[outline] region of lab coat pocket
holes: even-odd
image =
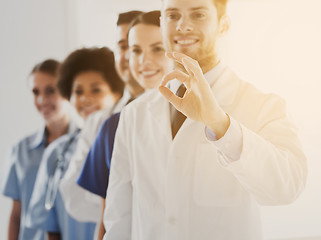
[[[244,192],[242,187],[234,176],[226,169],[220,165],[217,158],[218,154],[217,149],[212,144],[208,143],[198,145],[195,159],[194,166],[193,196],[196,204],[203,206],[235,206],[241,204]]]

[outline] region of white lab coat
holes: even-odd
[[[99,111],[90,115],[87,120],[78,140],[76,149],[65,174],[60,183],[59,189],[63,198],[66,210],[71,216],[79,221],[89,222],[100,222],[102,210],[102,202],[101,197],[88,191],[77,184],[77,180],[81,172],[90,148],[96,137],[102,123],[111,115],[120,111],[130,98],[129,92],[125,89],[123,96],[116,104],[116,105]]]
[[[227,67],[212,88],[218,102],[225,112],[229,114],[232,124],[239,124],[242,134],[242,147],[239,160],[224,166],[218,158],[224,158],[226,149],[233,141],[222,144],[223,148],[219,149],[215,142],[208,141],[204,133],[205,125],[187,118],[173,141],[171,135],[169,103],[156,90],[145,95],[125,108],[122,112],[116,136],[107,195],[104,222],[106,229],[105,239],[110,240],[165,240],[258,240],[262,238],[259,205],[275,205],[288,204],[296,199],[304,187],[306,179],[306,160],[296,134],[296,129],[290,121],[286,112],[284,100],[274,95],[261,93],[251,85],[241,80]],[[204,74],[208,81],[210,74]]]

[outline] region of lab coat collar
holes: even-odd
[[[127,104],[131,97],[130,92],[125,88],[123,92],[123,95],[122,96],[115,105],[113,109],[112,110],[112,114],[116,113],[121,111],[123,107]]]
[[[84,120],[77,114],[71,114],[69,124],[67,133],[68,135],[72,134],[80,129],[82,129],[82,128],[84,124]]]

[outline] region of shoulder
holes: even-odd
[[[251,83],[242,80],[233,73],[227,81],[226,87],[234,88],[232,92],[232,99],[230,107],[227,108],[228,112],[236,119],[246,126],[253,130],[259,128],[262,124],[266,124],[277,119],[281,119],[288,115],[286,103],[284,99],[277,95],[273,93],[268,93],[263,91],[259,89]]]
[[[102,123],[98,133],[98,136],[104,135],[112,129],[116,128],[118,124],[120,116],[120,112],[113,114]]]
[[[120,112],[116,113],[112,115],[107,119],[104,121],[103,126],[107,126],[106,127],[109,125],[114,124],[114,123],[119,121],[120,116]]]
[[[105,120],[110,116],[110,109],[103,109],[99,111],[91,114],[88,117],[85,122],[85,128],[92,128],[93,123],[95,125],[96,125],[103,122]]]
[[[226,72],[224,73],[228,76],[224,79],[228,80],[225,83],[226,87],[228,87],[233,86],[235,90],[234,92],[235,92],[234,104],[245,102],[246,104],[251,103],[251,105],[256,106],[259,108],[263,105],[275,105],[275,104],[279,105],[283,105],[285,104],[285,100],[279,96],[273,93],[270,93],[264,92],[251,83],[243,80],[238,77],[231,69],[227,68]]]
[[[121,113],[121,116],[129,114],[140,115],[145,111],[152,105],[156,105],[160,102],[165,100],[159,92],[157,88],[156,89],[152,89],[147,91],[124,107]]]
[[[23,137],[17,141],[13,144],[12,149],[16,150],[17,151],[20,149],[26,148],[29,149],[35,148],[42,143],[44,139],[45,131],[46,130],[42,129],[37,131],[36,131],[28,135]]]
[[[267,108],[274,108],[277,106],[281,106],[285,107],[286,103],[284,99],[276,94],[274,93],[270,93],[264,92],[252,84],[247,82],[242,81],[242,83],[240,86],[240,90],[238,93],[238,99],[241,99],[245,104],[249,104],[249,103],[259,110],[263,107]]]

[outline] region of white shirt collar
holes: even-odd
[[[210,86],[213,86],[215,82],[219,77],[223,71],[226,67],[226,65],[223,61],[219,61],[219,63],[213,68],[204,74],[204,75]],[[169,85],[170,89],[173,93],[176,93],[178,89],[181,84],[181,82],[176,79],[175,79],[171,81]]]

